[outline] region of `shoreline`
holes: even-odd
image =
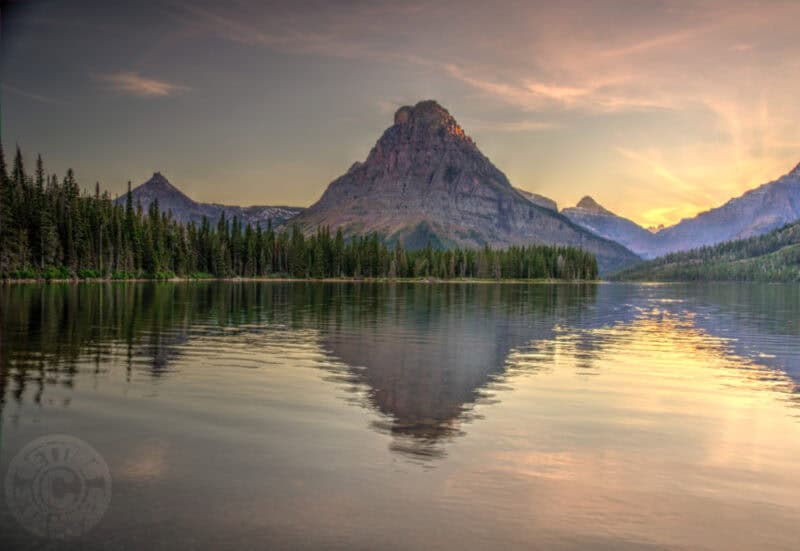
[[[293,283],[297,282],[320,283],[413,283],[436,284],[536,284],[595,284],[604,283],[604,280],[567,280],[546,278],[534,279],[501,279],[479,278],[454,278],[450,279],[432,278],[379,278],[373,277],[355,278],[351,277],[325,278],[261,277],[218,277],[202,278],[180,277],[160,279],[154,278],[138,278],[122,279],[100,278],[16,278],[0,280],[0,285],[66,283],[70,284],[93,283],[148,283],[225,282],[241,283],[250,282],[258,282]]]

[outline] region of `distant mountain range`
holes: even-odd
[[[658,257],[671,252],[682,251],[762,234],[800,219],[800,164],[790,172],[776,180],[763,185],[727,202],[721,206],[699,214],[692,218],[685,219],[673,226],[661,229],[654,233],[605,209],[589,198],[585,198],[575,207],[564,209],[561,213],[576,223],[602,236],[619,242],[638,254],[648,258]]]
[[[559,211],[556,202],[542,195],[512,187],[506,176],[485,157],[448,111],[434,101],[424,101],[412,106],[401,107],[364,162],[355,162],[346,173],[331,183],[318,202],[307,209],[287,206],[255,206],[245,207],[195,202],[158,174],[133,190],[133,196],[145,209],[157,198],[162,210],[171,212],[178,221],[199,223],[204,216],[215,223],[224,211],[229,219],[236,215],[243,223],[280,226],[291,220],[312,233],[320,224],[342,229],[347,237],[375,232],[388,242],[401,242],[407,249],[419,249],[430,243],[435,247],[491,245],[495,247],[540,243],[578,246],[595,254],[603,274],[648,258],[763,234],[800,219],[800,164],[787,174],[714,208],[654,233],[606,209],[587,195],[577,205]]]
[[[304,210],[300,207],[278,206],[252,206],[246,207],[196,202],[190,198],[173,185],[157,171],[149,180],[132,190],[134,204],[140,202],[145,212],[152,201],[157,199],[159,203],[159,209],[164,212],[170,211],[175,219],[185,223],[192,222],[199,224],[204,216],[213,224],[217,223],[223,211],[229,220],[236,216],[245,224],[249,224],[254,227],[259,223],[264,229],[271,219],[273,226],[278,227]],[[127,199],[124,194],[116,200],[122,203]]]
[[[653,253],[657,255],[714,244],[734,239],[740,239],[762,234],[800,219],[800,164],[790,172],[776,180],[760,186],[740,196],[730,200],[721,206],[699,214],[693,218],[683,220],[678,224],[661,230],[655,234],[656,246]]]
[[[535,243],[579,246],[596,255],[601,272],[624,266],[640,260],[632,252],[616,242],[600,237],[578,225],[556,211],[555,203],[519,192],[478,148],[447,110],[434,101],[424,101],[412,106],[401,107],[396,113],[393,124],[384,132],[363,163],[358,161],[343,175],[330,184],[319,200],[293,220],[310,232],[318,226],[340,227],[347,236],[376,232],[389,242],[401,242],[408,249],[425,247],[428,242],[437,247],[462,246],[467,247],[525,245]]]
[[[611,275],[612,280],[667,281],[767,281],[796,282],[800,281],[800,221],[765,234],[741,240],[728,241],[714,246],[669,254],[649,261],[638,264]]]
[[[653,248],[652,243],[655,235],[628,219],[619,216],[601,206],[592,197],[586,196],[576,206],[563,209],[561,213],[575,223],[584,227],[597,234],[620,243],[635,253],[641,256],[649,256]]]

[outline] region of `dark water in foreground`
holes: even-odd
[[[4,549],[491,549],[798,549],[800,536],[800,287],[785,285],[567,285],[231,283],[19,285],[0,287],[0,414],[3,420],[0,447],[0,547]],[[76,464],[74,446],[102,459],[79,473],[61,467]],[[56,434],[70,437],[51,447],[29,446],[39,437]],[[52,535],[76,534],[62,542],[33,535],[37,531]]]

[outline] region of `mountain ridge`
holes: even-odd
[[[727,201],[719,206],[700,213],[694,217],[683,220],[677,224],[663,229],[654,234],[655,252],[659,255],[760,235],[800,219],[800,163],[794,169],[776,179],[763,184]]]
[[[237,206],[214,203],[203,203],[194,200],[184,193],[159,172],[155,172],[152,177],[131,191],[134,203],[140,203],[145,211],[153,201],[157,199],[161,212],[171,212],[175,219],[184,223],[193,222],[199,225],[204,217],[211,223],[216,223],[224,211],[226,218],[231,219],[236,216],[245,224],[266,226],[270,220],[275,227],[282,225],[302,211],[302,207],[256,205],[250,206]],[[125,194],[116,199],[121,203],[127,200]]]
[[[686,251],[700,247],[761,235],[800,219],[800,163],[790,171],[777,179],[760,185],[726,201],[718,206],[699,213],[693,217],[683,219],[674,225],[651,232],[632,221],[607,210],[587,195],[576,207],[565,208],[561,212],[574,222],[602,236],[619,242],[644,258],[652,258],[675,252]]]
[[[800,281],[800,220],[764,234],[743,239],[728,241],[712,246],[672,253],[624,269],[610,276],[615,280],[656,281],[755,281],[788,282]]]

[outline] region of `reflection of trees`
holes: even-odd
[[[127,353],[129,370],[144,368],[155,378],[169,371],[173,359],[179,354],[178,346],[197,334],[212,334],[231,327],[252,327],[279,319],[284,323],[300,326],[308,317],[307,305],[317,310],[324,305],[313,302],[314,285],[244,284],[224,284],[200,282],[186,284],[160,283],[133,284],[129,283],[10,285],[0,287],[0,405],[10,398],[20,400],[30,386],[36,385],[33,401],[40,402],[46,386],[59,385],[69,388],[75,384],[80,364],[84,370],[89,359],[93,359],[95,375],[104,372],[107,359],[121,348]]]
[[[757,360],[764,365],[791,372],[799,354],[790,347],[800,333],[800,320],[795,316],[800,292],[787,286],[724,286],[538,285],[319,283],[196,282],[192,283],[9,285],[0,288],[0,414],[6,401],[28,398],[39,404],[49,386],[71,387],[87,377],[104,375],[110,358],[127,357],[128,377],[136,370],[154,378],[169,375],[186,344],[199,337],[232,338],[244,333],[262,334],[279,326],[291,330],[315,330],[325,351],[345,363],[345,371],[329,375],[356,390],[367,406],[381,414],[372,428],[391,435],[393,449],[422,458],[443,453],[442,443],[461,433],[475,403],[486,400],[494,387],[503,381],[510,356],[535,359],[522,363],[539,369],[556,363],[557,344],[567,342],[576,368],[590,372],[611,337],[596,328],[621,325],[666,312],[712,335],[737,338],[729,345],[738,355],[775,346],[773,357]]]
[[[84,375],[102,375],[112,354],[127,356],[128,377],[136,368],[158,378],[169,372],[184,343],[200,335],[230,335],[237,332],[262,332],[275,325],[296,329],[314,328],[323,336],[323,346],[350,366],[365,368],[353,370],[352,380],[368,388],[368,402],[385,416],[376,426],[393,433],[429,442],[458,431],[456,420],[482,395],[482,388],[501,372],[509,350],[539,334],[544,339],[551,334],[556,316],[572,319],[581,314],[579,305],[595,294],[595,286],[567,285],[500,285],[317,284],[306,282],[279,284],[198,282],[190,284],[155,283],[139,284],[112,283],[92,284],[11,285],[0,288],[0,320],[4,329],[0,362],[0,400],[19,399],[34,385],[33,401],[40,402],[47,386],[71,387]]]

